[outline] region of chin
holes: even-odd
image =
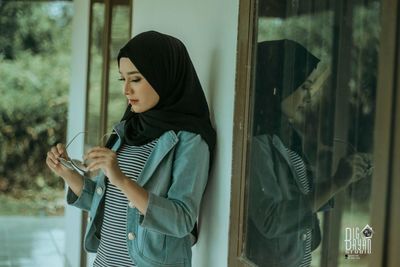
[[[135,107],[137,108],[131,107],[131,111],[135,113],[142,113],[146,111],[148,111],[146,110],[148,109],[144,110],[140,108],[139,108]]]

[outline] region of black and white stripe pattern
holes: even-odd
[[[300,267],[308,267],[310,266],[312,261],[311,250],[311,244],[312,238],[311,233],[311,229],[307,229],[305,234],[306,236],[306,238],[304,242],[304,256],[299,266]]]
[[[295,152],[287,148],[286,147],[289,157],[290,161],[294,167],[295,170],[299,178],[299,181],[301,185],[300,191],[301,190],[303,194],[309,194],[310,192],[310,184],[307,176],[306,169],[304,162],[300,156]]]
[[[311,190],[310,182],[307,176],[306,167],[301,157],[295,152],[287,148],[286,147],[289,157],[290,161],[294,167],[295,170],[299,178],[299,181],[301,186],[300,190],[305,194],[309,194]],[[302,234],[305,235],[304,242],[304,256],[299,266],[300,267],[310,267],[312,259],[311,254],[311,242],[312,238],[311,233],[311,229],[306,229],[306,232]]]
[[[107,178],[104,208],[104,217],[101,232],[101,240],[93,266],[98,267],[115,267],[136,266],[128,254],[127,241],[126,221],[128,205],[128,200],[124,194],[115,186],[109,183]],[[151,142],[142,146],[131,146],[123,144],[117,152],[117,156],[120,169],[126,176],[136,181],[146,162],[157,142],[157,138]]]

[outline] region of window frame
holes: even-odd
[[[374,228],[373,252],[371,256],[370,266],[387,266],[394,267],[396,263],[400,261],[400,255],[395,251],[400,245],[400,230],[396,226],[400,224],[400,95],[400,5],[399,0],[382,0],[382,13],[381,22],[382,28],[380,38],[380,44],[379,53],[378,79],[377,88],[385,88],[389,90],[377,90],[374,140],[380,140],[374,143],[374,150],[373,154],[375,168],[372,180],[372,193],[375,197],[371,199],[371,224]],[[239,13],[235,95],[234,114],[233,142],[230,219],[228,259],[228,266],[255,266],[246,259],[244,247],[246,223],[246,194],[249,134],[251,129],[251,122],[250,117],[251,112],[252,64],[254,57],[253,47],[257,23],[257,0],[239,0]],[[322,256],[321,262],[328,262],[328,253]],[[310,0],[312,6],[319,6],[318,1]],[[337,266],[337,261],[332,261],[328,267]],[[320,244],[326,248],[331,244]],[[337,239],[334,243],[339,244]]]
[[[244,220],[245,216],[245,185],[247,153],[247,145],[248,147],[247,137],[251,128],[249,126],[249,113],[251,80],[252,76],[251,69],[253,57],[253,49],[252,45],[255,39],[254,28],[256,24],[256,0],[239,0],[239,7],[238,36],[237,48],[236,81],[234,113],[233,146],[232,161],[231,208],[229,236],[228,261],[228,266],[236,267],[237,266],[252,266],[242,254],[245,234],[244,232],[246,221]]]
[[[104,3],[104,29],[102,38],[103,42],[102,60],[101,89],[101,101],[99,123],[100,127],[98,130],[98,136],[102,136],[106,134],[107,130],[108,107],[110,64],[110,48],[111,39],[112,15],[113,7],[119,5],[125,5],[129,7],[129,16],[130,20],[126,23],[129,23],[129,34],[132,34],[132,22],[133,0],[90,0],[89,7],[89,28],[87,52],[88,55],[87,60],[86,91],[85,116],[85,131],[87,131],[88,124],[87,124],[89,108],[88,110],[90,91],[90,81],[91,59],[92,36],[93,6],[96,3]],[[87,224],[88,212],[82,212],[81,229],[82,248],[83,248],[84,237]],[[90,261],[90,255],[85,251],[81,248],[80,263],[80,267],[86,267]],[[88,143],[87,139],[84,143]]]
[[[130,19],[129,24],[129,32],[131,35],[132,29],[132,18],[133,0],[91,0],[90,5],[90,19],[88,55],[88,68],[86,97],[86,122],[87,120],[89,99],[90,77],[90,57],[91,53],[92,41],[91,36],[92,28],[92,7],[94,3],[105,3],[104,21],[103,44],[102,58],[103,56],[102,67],[101,99],[100,114],[100,121],[99,123],[100,127],[99,131],[98,136],[102,136],[107,133],[108,104],[109,88],[109,80],[110,58],[110,51],[111,35],[112,19],[112,15],[113,7],[119,5],[125,5],[129,6],[130,13],[129,15]]]

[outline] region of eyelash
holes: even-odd
[[[135,82],[136,83],[141,81],[141,78],[136,78],[138,79],[134,79],[129,82]],[[125,81],[125,79],[124,78],[120,78],[117,80],[121,81]]]

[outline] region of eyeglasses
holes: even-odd
[[[79,171],[85,174],[87,174],[89,171],[86,164],[82,160],[67,158],[63,158],[59,157],[59,162],[65,167],[71,170],[74,170]],[[79,135],[87,133],[88,132],[84,131],[82,132],[78,132],[67,144],[65,148],[66,151],[67,149]],[[113,134],[117,134],[114,130],[113,132],[104,134],[99,141],[99,144],[102,144],[105,137],[110,136]]]

